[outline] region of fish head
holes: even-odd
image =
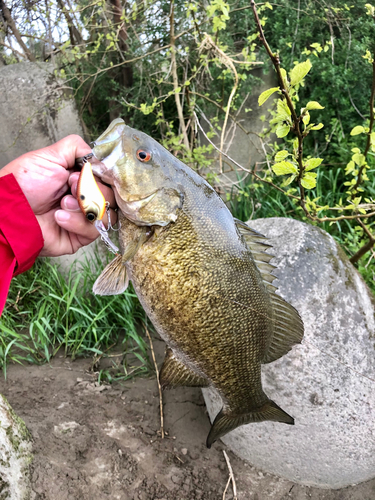
[[[95,143],[92,152],[97,161],[93,163],[93,171],[105,182],[113,186],[117,204],[127,218],[138,225],[157,225],[164,226],[177,219],[178,210],[182,207],[183,199],[183,191],[178,182],[178,160],[157,142],[149,136],[126,125],[122,119],[115,119]]]

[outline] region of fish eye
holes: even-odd
[[[139,149],[136,154],[137,158],[141,161],[144,162],[148,162],[151,158],[151,153],[148,152],[144,150],[140,149]]]
[[[92,212],[88,212],[86,215],[86,217],[90,222],[94,222],[96,220],[97,216]]]

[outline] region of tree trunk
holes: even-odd
[[[128,35],[125,29],[124,22],[121,18],[122,14],[122,9],[121,0],[109,0],[113,10],[112,9],[114,24],[119,30],[118,39],[118,45],[123,59],[126,59],[129,48],[127,44]],[[131,64],[125,64],[118,69],[113,71],[113,79],[119,83],[122,86],[126,88],[131,88],[133,84],[133,70]],[[122,107],[116,102],[116,98],[118,95],[118,91],[113,91],[112,95],[113,99],[110,102],[110,121],[120,116]]]
[[[57,2],[59,6],[65,17],[68,27],[72,46],[81,44],[83,43],[83,39],[81,34],[75,25],[73,20],[69,13],[64,5],[64,2],[61,0],[57,0]]]
[[[12,17],[9,9],[6,5],[4,0],[0,0],[0,9],[7,24],[11,30],[16,39],[18,43],[22,48],[27,58],[32,62],[36,62],[36,58],[30,51],[26,45],[23,41],[20,33],[18,30],[16,25]]]

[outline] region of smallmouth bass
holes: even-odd
[[[303,324],[296,310],[274,292],[271,256],[265,252],[268,246],[264,237],[233,217],[222,200],[206,181],[150,137],[125,125],[124,120],[116,119],[95,143],[93,150],[92,167],[95,174],[113,187],[120,214],[120,239],[121,253],[104,270],[94,285],[94,293],[108,295],[122,293],[131,279],[138,297],[155,328],[168,345],[165,359],[160,374],[162,387],[193,386],[202,387],[213,386],[222,397],[223,407],[213,422],[207,441],[208,448],[221,436],[241,425],[268,420],[292,424],[295,420],[264,394],[261,382],[261,364],[272,362],[287,353],[303,336]]]

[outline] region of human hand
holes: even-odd
[[[76,158],[81,157],[91,152],[90,147],[77,135],[71,135],[48,147],[25,154],[5,166],[0,172],[0,177],[8,174],[13,173],[37,218],[43,234],[44,246],[40,255],[45,256],[57,256],[74,253],[83,246],[87,245],[96,239],[99,234],[95,227],[88,221],[80,210],[76,198],[79,173],[68,171],[74,166]],[[112,208],[116,206],[112,189],[98,181],[99,186],[105,198]],[[116,213],[111,213],[111,219],[114,224],[116,220]],[[102,222],[107,222],[106,215]],[[72,194],[68,194],[69,188]]]

